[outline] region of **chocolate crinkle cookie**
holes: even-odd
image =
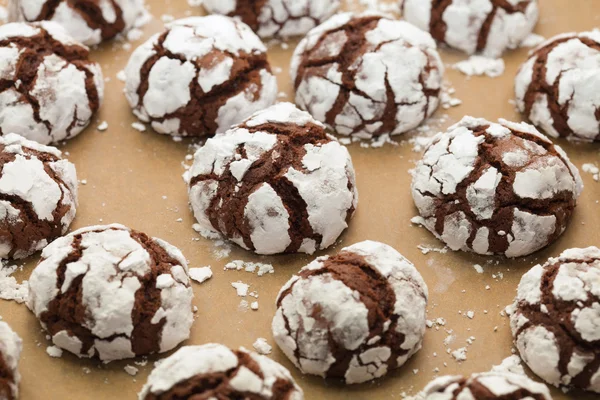
[[[246,24],[225,16],[213,15],[205,17],[192,17],[175,21],[167,26],[165,32],[154,36],[134,51],[125,70],[126,78],[125,94],[136,116],[144,122],[148,122],[158,133],[186,136],[205,136],[225,131],[234,124],[239,123],[252,114],[273,104],[277,96],[277,82],[271,71],[264,44]]]
[[[0,117],[0,134],[16,133],[43,144],[47,144],[69,139],[77,135],[89,124],[92,117],[99,107],[103,97],[104,83],[100,67],[97,63],[90,61],[88,48],[73,40],[60,25],[53,22],[42,22],[38,23],[11,23],[0,26]]]
[[[94,45],[113,38],[120,33],[125,33],[134,27],[137,22],[142,20],[146,15],[143,0],[9,0],[9,20],[30,22],[47,20],[59,23],[66,29],[73,38],[87,45]]]
[[[16,400],[18,397],[20,377],[18,370],[18,365],[22,348],[22,340],[10,327],[7,323],[0,321],[0,399],[5,400]]]
[[[571,249],[564,251],[558,258],[551,258],[543,265],[537,265],[523,276],[519,285],[516,298],[511,310],[510,323],[517,348],[522,358],[532,371],[547,382],[556,386],[574,387],[600,393],[600,249],[593,247],[583,249]]]
[[[66,233],[76,214],[77,200],[77,179],[75,166],[67,160],[61,159],[61,153],[58,149],[27,140],[17,134],[8,134],[0,138],[0,258],[22,259],[44,248],[49,242]]]
[[[320,257],[306,266],[283,286],[277,298],[277,310],[272,325],[274,339],[281,349],[303,373],[342,380],[347,384],[361,383],[381,377],[393,369],[400,367],[420,349],[425,329],[428,294],[427,287],[415,266],[390,246],[372,241],[365,241],[343,249],[337,255]]]
[[[559,35],[542,44],[531,53],[529,58],[521,67],[516,77],[515,86],[517,105],[525,117],[552,137],[563,137],[583,141],[600,141],[600,31],[579,33],[571,33]]]
[[[421,223],[453,250],[471,251],[484,255],[500,254],[509,257],[525,256],[543,248],[557,239],[565,230],[574,210],[583,186],[579,172],[559,146],[555,145],[532,126],[524,123],[514,123],[501,119],[498,124],[466,116],[446,132],[435,136],[413,173],[412,192],[413,198],[422,218]]]
[[[288,370],[276,362],[266,357],[244,349],[234,350],[220,344],[207,344],[199,346],[185,346],[163,361],[153,370],[139,396],[139,400],[214,399],[290,400],[304,400],[303,392],[294,380]]]
[[[343,13],[335,16],[308,33],[295,50],[291,63],[291,74],[296,93],[295,100],[299,107],[308,111],[318,120],[326,124],[340,135],[351,135],[366,139],[386,134],[400,134],[415,128],[434,112],[438,106],[444,68],[436,49],[436,44],[429,34],[406,22],[389,19],[379,14],[369,13],[359,14]]]
[[[524,375],[507,372],[487,372],[474,374],[467,378],[462,376],[443,376],[435,379],[426,386],[422,394],[414,399],[423,400],[491,400],[495,399],[508,400],[553,400],[547,387],[530,379]]]
[[[253,116],[227,132],[210,139],[195,154],[193,165],[185,177],[189,185],[189,197],[193,212],[198,222],[197,229],[203,236],[212,237],[222,235],[244,248],[260,254],[269,254],[302,252],[311,254],[332,245],[347,227],[357,205],[358,197],[353,166],[347,149],[327,135],[323,126],[306,113],[299,110],[290,103],[280,103]]]
[[[120,224],[84,228],[58,239],[44,249],[42,259],[30,276],[28,306],[51,337],[54,344],[81,357],[97,357],[104,361],[116,360],[154,353],[169,351],[188,338],[193,319],[192,304],[193,293],[189,283],[187,266],[184,257],[178,249],[163,241],[129,229]]]
[[[480,0],[476,1],[456,0],[401,0],[401,10],[404,18],[409,22],[430,33],[436,40],[449,46],[469,54],[480,53],[489,57],[500,57],[505,50],[517,48],[521,43],[533,30],[539,18],[538,0]]]
[[[339,9],[340,0],[220,0],[204,0],[203,5],[208,12],[222,14],[232,17],[238,17],[255,31],[262,38],[276,37],[287,38],[293,36],[304,35],[311,29],[328,19]]]

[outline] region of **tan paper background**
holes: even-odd
[[[408,143],[376,149],[365,149],[356,144],[349,146],[357,172],[360,202],[356,216],[338,244],[328,252],[365,239],[378,240],[392,245],[415,263],[429,285],[430,299],[428,318],[444,317],[448,322],[443,330],[427,330],[423,349],[402,368],[373,383],[348,387],[313,377],[302,377],[275,345],[269,332],[275,297],[280,287],[301,267],[313,258],[308,256],[257,257],[235,247],[228,259],[215,259],[213,242],[201,238],[192,230],[193,218],[188,206],[186,189],[181,177],[185,155],[190,153],[190,140],[178,142],[150,131],[141,133],[130,127],[134,119],[122,92],[123,84],[115,76],[126,65],[130,52],[120,43],[108,43],[92,53],[93,58],[101,63],[107,78],[105,103],[89,129],[62,147],[77,166],[79,178],[88,182],[80,187],[80,207],[73,228],[102,223],[118,222],[164,239],[181,248],[193,267],[212,265],[214,277],[202,285],[194,284],[194,304],[199,308],[189,344],[220,342],[233,347],[251,347],[256,338],[265,337],[274,348],[272,357],[289,368],[305,391],[307,399],[400,399],[403,392],[415,393],[435,376],[434,369],[439,368],[441,374],[464,374],[487,370],[511,354],[511,339],[507,320],[499,312],[511,301],[521,275],[533,265],[567,248],[600,245],[600,183],[594,182],[591,175],[583,173],[586,187],[569,229],[559,241],[547,249],[525,259],[514,261],[456,253],[423,255],[417,245],[442,247],[428,232],[409,223],[416,212],[410,196],[408,171],[419,157]],[[20,369],[22,374],[21,399],[134,399],[151,369],[155,355],[136,377],[128,376],[122,368],[134,360],[103,365],[93,360],[81,360],[67,353],[60,359],[50,358],[44,351],[49,344],[37,321],[24,305],[0,300],[0,314],[25,340]],[[468,114],[479,117],[521,120],[509,101],[513,97],[512,80],[520,63],[525,59],[528,50],[522,49],[506,54],[507,70],[501,78],[468,78],[451,69],[445,75],[464,104],[447,111],[440,109],[435,116],[450,115],[444,127]],[[600,0],[540,0],[542,13],[536,32],[547,37],[563,32],[600,27]],[[190,8],[185,0],[148,0],[154,19],[144,30],[144,39],[162,28],[161,14],[177,17],[202,14],[202,8]],[[290,55],[296,43],[291,41],[288,51],[275,44],[269,49],[272,66],[284,69],[278,76],[280,87],[291,98],[291,87],[287,73]],[[224,263],[237,259],[273,263],[276,274],[261,277],[241,271],[223,271]],[[259,294],[259,311],[239,311],[240,299],[229,283],[240,280],[249,283]],[[578,167],[587,162],[598,163],[600,146],[596,144],[575,145],[560,141]],[[453,350],[467,345],[466,339],[474,335],[475,341],[468,349],[468,360],[459,364],[446,351],[444,329],[453,329],[457,339],[447,347]],[[599,396],[574,392],[567,396],[555,390],[555,399],[591,399]],[[463,55],[443,50],[442,55],[446,65],[464,59]],[[27,279],[36,262],[36,257],[26,263],[23,271],[16,274],[17,279]],[[105,133],[94,128],[105,119],[110,125]],[[476,263],[483,265],[486,271],[479,275],[472,266]],[[476,312],[473,320],[459,314],[468,310]],[[492,277],[502,271],[503,279]]]

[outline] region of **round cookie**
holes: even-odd
[[[520,44],[533,30],[539,18],[538,0],[447,0],[443,1],[427,0],[403,0],[401,6],[403,16],[407,21],[428,32],[438,41],[468,54],[481,53],[486,56],[495,58],[501,56],[505,50],[517,48]]]
[[[339,9],[340,0],[251,0],[204,0],[203,5],[208,12],[221,14],[239,18],[253,29],[262,38],[276,37],[286,38],[293,36],[304,35],[311,29],[328,19]]]
[[[525,256],[543,248],[554,241],[564,232],[572,215],[583,186],[579,172],[559,146],[555,145],[532,126],[524,123],[513,123],[502,119],[497,123],[465,116],[460,122],[434,137],[413,173],[412,196],[422,218],[421,223],[452,250],[470,251],[484,255],[500,254],[511,258]]]
[[[204,136],[222,132],[256,112],[274,104],[277,96],[277,82],[271,71],[267,58],[266,47],[247,25],[228,17],[217,15],[203,17],[192,17],[178,20],[168,25],[164,32],[154,36],[134,51],[125,70],[126,80],[125,93],[135,115],[144,122],[150,123],[154,130],[160,133],[185,136]]]
[[[381,377],[390,370],[400,367],[421,348],[425,328],[428,293],[427,286],[413,264],[390,246],[372,241],[365,241],[343,249],[337,255],[320,257],[306,266],[283,286],[278,296],[276,313],[272,325],[273,337],[281,349],[303,373],[344,380],[346,384],[360,383]]]
[[[30,22],[47,20],[56,22],[62,25],[75,40],[87,45],[94,45],[113,38],[120,33],[124,33],[133,28],[137,21],[144,17],[146,13],[142,0],[9,0],[9,21]]]
[[[366,139],[386,134],[400,134],[415,128],[434,112],[438,106],[444,68],[434,41],[429,34],[404,21],[393,20],[379,14],[369,13],[358,14],[344,13],[338,14],[308,33],[295,50],[291,63],[291,76],[294,83],[296,104],[341,135],[351,135]]]
[[[0,258],[20,259],[29,256],[45,247],[49,242],[66,233],[75,216],[78,199],[78,186],[75,166],[67,160],[61,159],[61,152],[56,148],[42,145],[15,134],[8,134],[0,138]]]
[[[43,144],[55,143],[76,136],[89,124],[92,117],[99,108],[103,97],[104,82],[99,64],[90,61],[88,48],[74,41],[61,26],[53,22],[42,22],[38,23],[11,23],[0,26],[0,80],[4,81],[0,89],[0,134],[16,133]]]
[[[600,30],[582,33],[569,33],[556,36],[532,51],[529,58],[520,68],[515,79],[515,87],[517,106],[524,116],[550,136],[555,137],[564,137],[584,141],[600,141]]]
[[[185,346],[163,361],[153,370],[139,395],[139,400],[160,400],[196,398],[201,399],[241,399],[266,400],[304,400],[303,391],[296,383],[287,369],[269,358],[244,349],[234,350],[220,344],[206,344],[199,346]]]
[[[9,400],[17,400],[19,390],[18,388],[21,377],[17,369],[22,349],[22,340],[10,327],[7,323],[0,321],[0,399]]]
[[[507,372],[489,372],[474,374],[467,378],[462,376],[443,376],[435,379],[426,386],[419,400],[491,400],[495,399],[510,400],[552,400],[549,390],[545,385],[536,382],[523,375]]]
[[[224,134],[208,140],[196,153],[192,167],[186,174],[191,206],[198,223],[197,230],[206,237],[224,236],[244,248],[260,254],[272,254],[301,252],[310,254],[331,246],[347,227],[358,202],[354,170],[350,156],[346,148],[326,134],[324,127],[305,112],[300,111],[290,103],[279,103],[253,116]]]
[[[569,386],[600,393],[600,302],[600,249],[593,247],[583,249],[571,249],[564,251],[558,258],[551,258],[543,265],[536,265],[522,277],[511,312],[510,323],[516,346],[522,358],[532,371],[547,382],[556,386]]]
[[[116,360],[154,353],[169,351],[188,338],[193,320],[192,305],[193,292],[190,286],[186,261],[178,249],[163,241],[117,224],[103,226],[95,226],[81,229],[58,239],[44,249],[41,261],[32,273],[29,282],[29,298],[27,304],[51,337],[54,344],[81,357],[97,357],[104,361]]]

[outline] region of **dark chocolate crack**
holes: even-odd
[[[81,355],[87,355],[93,347],[96,339],[100,339],[108,342],[118,338],[123,338],[130,340],[132,349],[136,356],[159,352],[162,332],[166,319],[164,318],[155,324],[151,322],[157,311],[161,306],[161,290],[156,288],[157,276],[164,274],[171,274],[171,268],[181,263],[172,257],[159,245],[145,234],[134,230],[130,231],[130,236],[136,241],[149,253],[151,261],[150,272],[143,276],[135,275],[142,286],[135,292],[135,302],[131,314],[133,329],[130,337],[124,334],[116,334],[106,338],[100,338],[95,335],[85,326],[90,314],[82,302],[83,290],[82,281],[85,273],[73,279],[66,292],[61,291],[65,278],[67,265],[81,259],[85,248],[82,244],[83,236],[92,232],[101,232],[105,230],[101,229],[75,235],[73,240],[71,253],[62,261],[57,269],[57,287],[59,291],[55,298],[49,303],[48,310],[42,313],[39,317],[49,334],[53,336],[59,332],[66,331],[70,336],[78,338],[82,342]],[[107,228],[115,231],[122,230],[117,228]],[[98,356],[94,349],[91,356]],[[118,272],[118,264],[114,269]]]
[[[0,240],[4,243],[11,243],[11,250],[7,257],[12,258],[17,253],[30,254],[32,245],[46,239],[49,243],[64,233],[63,217],[70,212],[75,205],[64,204],[65,195],[71,196],[70,189],[67,183],[51,168],[50,164],[59,160],[59,158],[49,153],[37,151],[23,146],[25,159],[38,158],[44,165],[44,169],[50,178],[54,180],[61,190],[61,197],[52,213],[52,220],[40,219],[34,209],[32,204],[18,196],[0,193],[0,200],[6,201],[19,211],[19,218],[15,219],[7,215],[5,219],[0,221]],[[6,165],[16,160],[16,154],[5,152],[5,145],[0,145],[0,178]]]
[[[540,326],[554,334],[559,353],[558,369],[562,377],[571,375],[568,368],[571,357],[577,354],[593,357],[580,373],[572,377],[571,385],[579,388],[586,389],[590,386],[592,377],[600,368],[600,340],[590,341],[583,338],[576,328],[572,320],[572,315],[575,310],[590,307],[594,304],[600,304],[600,297],[594,295],[591,291],[587,291],[587,300],[567,301],[556,297],[553,293],[554,284],[561,266],[570,263],[584,264],[580,269],[592,268],[591,264],[600,260],[596,258],[580,259],[569,259],[561,258],[551,263],[547,263],[544,267],[540,289],[542,294],[540,304],[530,304],[520,300],[514,313],[524,316],[528,321],[521,326],[514,335],[515,339],[528,329]],[[544,305],[547,313],[541,310]]]
[[[367,126],[377,123],[382,124],[372,135],[376,137],[393,131],[397,125],[396,116],[400,107],[404,105],[411,105],[415,103],[395,103],[395,95],[388,78],[388,71],[386,71],[385,79],[386,101],[382,102],[372,99],[368,94],[356,87],[356,79],[359,68],[356,67],[364,55],[378,50],[382,46],[390,43],[389,41],[381,44],[375,48],[367,41],[366,36],[368,32],[376,28],[382,16],[365,16],[358,18],[354,18],[342,26],[323,33],[313,48],[306,51],[302,54],[294,84],[297,91],[302,82],[314,76],[324,79],[341,88],[333,105],[326,114],[324,123],[335,128],[337,116],[341,114],[346,106],[354,108],[349,102],[350,95],[354,94],[367,99],[375,103],[383,104],[384,108],[382,115],[378,115],[371,119],[364,119],[355,108],[356,114],[361,120],[360,126],[352,127],[354,133],[365,132]],[[426,88],[425,83],[432,70],[437,70],[436,61],[426,51],[421,50],[428,60],[427,64],[419,76],[419,83],[426,99],[426,103],[423,112],[426,119],[429,115],[429,105],[431,97],[438,98],[441,89]],[[344,46],[337,56],[329,56],[323,55],[323,48],[345,39]],[[327,78],[328,71],[337,64],[338,70],[342,75],[341,84],[334,82]],[[414,47],[408,43],[404,43],[404,47]]]
[[[220,108],[231,98],[251,88],[257,101],[263,86],[261,78],[261,71],[272,72],[265,52],[256,51],[249,53],[242,51],[237,54],[215,48],[205,56],[189,61],[196,67],[196,74],[189,86],[191,99],[187,104],[173,112],[160,117],[148,116],[151,122],[163,122],[174,118],[180,120],[179,134],[193,136],[213,136],[217,131],[218,127],[217,120]],[[152,68],[158,60],[164,57],[186,63],[186,55],[173,53],[164,48],[164,43],[170,31],[166,30],[158,39],[154,47],[154,54],[142,65],[140,73],[140,84],[137,90],[138,100],[137,108],[142,108],[144,97],[149,87],[149,76]],[[212,68],[218,62],[227,57],[233,60],[229,79],[218,85],[213,86],[208,93],[203,91],[198,81],[198,75],[201,70]]]
[[[304,146],[308,144],[319,146],[331,142],[323,128],[313,123],[302,126],[291,123],[270,123],[251,127],[242,124],[239,128],[248,129],[252,134],[259,131],[277,134],[277,142],[271,150],[266,152],[252,164],[240,182],[232,175],[229,164],[219,177],[213,173],[191,177],[190,188],[202,181],[218,181],[217,191],[208,208],[207,215],[213,227],[228,238],[241,237],[248,249],[255,250],[251,237],[251,228],[244,214],[244,210],[250,195],[265,183],[270,185],[279,196],[289,215],[289,235],[292,241],[285,252],[293,253],[298,251],[304,239],[313,239],[316,243],[316,249],[320,248],[322,236],[314,231],[308,219],[307,205],[295,186],[284,176],[291,167],[298,171],[305,171],[302,160],[306,153]],[[247,158],[241,145],[236,152],[243,158]],[[348,216],[352,215],[353,209],[349,209]],[[348,187],[353,190],[351,182]]]
[[[50,137],[54,128],[50,122],[41,118],[39,100],[31,94],[36,84],[38,78],[37,74],[39,66],[43,63],[45,57],[53,54],[63,59],[67,64],[71,64],[86,75],[85,82],[85,87],[88,99],[88,106],[93,114],[100,108],[100,97],[94,81],[94,77],[90,68],[94,63],[89,60],[89,52],[87,48],[76,44],[66,44],[56,40],[42,26],[36,26],[40,33],[30,37],[13,37],[0,41],[0,47],[9,47],[14,46],[21,51],[17,62],[14,80],[0,78],[0,93],[13,88],[20,96],[19,101],[32,105],[34,122],[45,124]],[[89,121],[78,121],[76,114],[66,138],[71,138],[70,132],[73,126],[84,126]],[[6,134],[11,132],[3,132],[0,126],[0,134]]]
[[[272,392],[271,396],[265,396],[255,393],[245,391],[241,392],[237,390],[230,385],[230,381],[238,374],[243,367],[247,368],[260,378],[266,379],[259,365],[251,357],[248,353],[235,350],[230,350],[238,357],[238,364],[236,367],[223,372],[219,372],[204,374],[199,374],[178,383],[166,391],[159,394],[148,393],[143,400],[172,400],[187,399],[202,400],[217,399],[221,400],[234,399],[261,400],[290,400],[292,396],[297,390],[294,383],[290,380],[277,377],[272,387]]]
[[[531,81],[525,93],[523,100],[524,104],[524,108],[523,112],[526,118],[530,118],[533,106],[539,97],[546,97],[550,114],[551,115],[554,129],[558,132],[561,137],[577,136],[577,133],[572,130],[568,123],[569,119],[569,110],[571,100],[566,101],[564,105],[559,104],[560,93],[559,92],[560,83],[562,78],[561,72],[550,85],[547,80],[547,64],[550,53],[560,45],[571,40],[576,39],[588,47],[600,52],[600,44],[591,39],[575,35],[559,38],[536,50],[530,57],[535,57]],[[600,127],[600,108],[594,113]],[[600,134],[593,139],[600,140]]]
[[[304,269],[299,272],[299,279],[279,295],[276,306],[281,309],[284,299],[292,292],[294,285],[303,280],[310,280],[312,276],[329,275],[333,279],[341,282],[350,289],[359,293],[361,301],[368,310],[367,318],[369,330],[369,335],[363,344],[355,350],[344,349],[343,344],[336,342],[330,332],[328,338],[330,352],[336,361],[330,366],[326,374],[326,378],[344,379],[352,360],[356,355],[358,363],[363,365],[359,356],[370,348],[387,347],[391,350],[391,356],[385,362],[389,370],[399,367],[397,361],[398,357],[408,354],[410,350],[401,347],[405,340],[405,335],[397,331],[398,320],[401,316],[394,313],[395,304],[397,300],[394,290],[387,279],[361,255],[348,251],[344,251],[325,259],[319,269],[313,270]],[[313,306],[311,317],[315,319],[318,326],[330,326],[332,322],[325,319],[321,314],[319,306]],[[298,336],[304,328],[300,326],[294,338],[286,314],[282,313],[288,335],[298,342]],[[408,281],[425,299],[426,296],[416,282]],[[295,359],[299,360],[306,357],[300,353],[299,346],[295,350]],[[381,337],[375,343],[367,344],[374,337]]]
[[[554,216],[556,220],[556,228],[554,232],[548,239],[547,243],[551,243],[559,237],[565,230],[576,206],[576,195],[570,191],[562,191],[547,199],[535,199],[519,197],[514,191],[513,186],[517,173],[526,169],[534,163],[549,157],[555,157],[562,161],[575,180],[567,160],[556,150],[553,144],[534,135],[510,129],[513,136],[508,139],[498,140],[485,131],[489,126],[471,128],[475,137],[485,136],[485,141],[479,145],[478,154],[470,175],[458,184],[454,193],[444,194],[420,193],[424,196],[433,198],[434,203],[436,223],[435,230],[438,235],[442,235],[444,230],[445,217],[462,211],[471,225],[471,234],[467,241],[467,247],[472,248],[478,229],[486,226],[489,230],[489,252],[495,254],[502,254],[506,252],[510,244],[509,239],[512,229],[515,208],[528,213],[540,216]],[[502,176],[496,190],[493,217],[480,221],[471,208],[467,198],[467,189],[487,171],[488,167],[494,167]],[[544,148],[549,153],[539,156],[530,154],[531,159],[525,166],[516,168],[507,166],[502,160],[504,154],[518,150],[529,152],[525,146],[525,142],[532,142]],[[498,235],[501,230],[506,235]],[[447,146],[451,147],[452,139]]]

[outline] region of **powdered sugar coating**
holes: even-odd
[[[443,2],[430,0],[403,0],[401,6],[403,16],[407,21],[432,34],[435,39],[446,44],[469,54],[480,53],[493,58],[499,57],[508,49],[515,49],[533,30],[539,17],[538,0],[452,0]]]
[[[252,2],[240,0],[204,0],[203,4],[208,12],[240,17],[248,25],[261,37],[265,38],[274,37],[280,37],[284,38],[306,34],[308,31],[331,17],[339,8],[341,0],[267,0]]]
[[[74,39],[86,45],[95,45],[112,38],[120,33],[126,33],[142,18],[146,15],[143,0],[101,0],[97,1],[81,0],[74,1],[62,0],[57,1],[43,0],[9,0],[9,20],[13,22],[31,22],[44,20],[53,21],[62,25]]]
[[[558,258],[551,258],[543,265],[536,265],[522,277],[512,309],[511,326],[516,345],[522,358],[533,372],[550,384],[558,386],[571,386],[600,393],[600,337],[599,333],[600,320],[600,249],[593,247],[582,249],[571,249],[564,251]]]
[[[543,43],[530,54],[530,58],[522,65],[515,79],[515,87],[517,106],[524,116],[553,138],[560,136],[583,141],[596,141],[600,139],[600,60],[600,31],[561,34]]]
[[[201,136],[222,132],[252,114],[273,104],[277,95],[277,83],[266,58],[266,48],[257,36],[242,22],[218,15],[203,17],[192,17],[178,20],[168,25],[165,32],[154,36],[134,51],[125,70],[126,78],[125,94],[135,114],[141,121],[150,123],[156,131],[163,134]]]
[[[518,257],[530,254],[544,247],[556,239],[565,230],[583,186],[579,172],[559,146],[555,146],[532,126],[524,123],[517,124],[504,120],[494,123],[481,119],[465,117],[445,133],[438,134],[426,150],[413,175],[412,196],[427,228],[454,250],[472,251],[479,254],[503,254],[509,257]]]
[[[351,158],[346,148],[328,137],[322,125],[290,103],[280,103],[255,115],[226,133],[210,139],[197,152],[188,175],[190,203],[195,216],[202,230],[213,235],[222,234],[242,247],[260,254],[274,254],[286,252],[303,252],[311,254],[317,250],[330,247],[344,230],[357,205],[358,197]]]
[[[21,378],[20,374],[18,370],[18,366],[22,349],[22,340],[11,328],[6,322],[0,320],[0,362],[6,369],[0,367],[0,372],[2,379],[0,382],[0,395],[12,395],[12,399],[17,399],[19,394],[19,385]],[[4,387],[5,383],[9,388]]]
[[[61,26],[53,22],[29,23],[13,23],[0,26],[0,39],[3,44],[0,48],[0,79],[7,83],[0,89],[0,134],[16,133],[45,145],[74,137],[86,127],[99,107],[103,97],[104,83],[99,64],[89,61],[87,48],[72,39]]]
[[[468,378],[460,376],[444,376],[436,378],[426,386],[420,399],[425,400],[488,400],[494,398],[509,400],[536,399],[553,400],[547,387],[530,379],[524,375],[507,372],[499,372],[493,371],[491,372],[473,374]]]
[[[377,242],[365,241],[343,249],[338,255],[320,257],[306,266],[283,286],[277,299],[277,311],[272,324],[273,337],[280,348],[302,372],[332,378],[342,379],[348,384],[361,383],[383,376],[391,369],[400,367],[420,349],[425,329],[425,311],[428,295],[427,286],[413,264],[391,247]]]
[[[76,214],[78,192],[75,166],[67,160],[61,159],[61,152],[56,148],[42,145],[15,134],[8,134],[0,138],[0,193],[4,197],[0,202],[0,258],[24,258],[40,250],[57,237],[66,233]]]
[[[291,63],[291,75],[296,91],[295,101],[299,107],[308,111],[318,120],[325,123],[339,134],[368,138],[385,134],[401,134],[416,127],[437,109],[444,70],[444,66],[437,52],[435,43],[429,34],[403,21],[391,20],[379,14],[369,13],[357,14],[343,13],[336,15],[308,33],[295,50]]]
[[[170,390],[180,385],[191,386],[193,394],[197,395],[210,394],[219,398],[234,398],[251,393],[252,398],[270,400],[300,400],[304,398],[301,388],[297,386],[289,371],[279,364],[264,356],[242,349],[235,351],[221,344],[207,344],[199,346],[185,346],[163,361],[153,370],[139,395],[139,400],[153,399],[157,396],[168,394]],[[219,386],[208,389],[206,385],[202,385],[204,379],[223,375],[223,380]]]
[[[42,260],[34,270],[29,281],[30,293],[28,306],[51,336],[55,345],[82,357],[98,357],[102,360],[107,361],[133,357],[154,352],[167,352],[189,337],[193,317],[191,304],[193,293],[189,282],[186,262],[180,251],[162,240],[149,238],[145,235],[117,224],[80,229],[51,243],[42,253]]]

